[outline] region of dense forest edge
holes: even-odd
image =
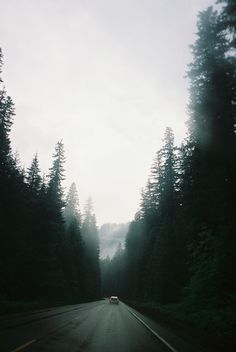
[[[193,59],[188,68],[187,75],[190,82],[190,99],[188,107],[188,134],[180,147],[174,144],[174,134],[171,128],[166,128],[162,148],[157,152],[152,165],[146,187],[142,190],[140,206],[129,228],[125,249],[119,247],[114,257],[102,260],[101,264],[103,293],[108,296],[115,292],[137,307],[161,313],[210,332],[235,336],[236,330],[236,193],[235,185],[236,175],[236,35],[236,3],[232,0],[218,1],[215,8],[211,7],[198,14],[197,39],[191,48]]]
[[[82,216],[79,207],[78,193],[74,182],[65,197],[62,183],[65,178],[65,155],[63,142],[59,141],[56,145],[52,158],[52,165],[47,175],[41,175],[37,153],[33,158],[30,166],[26,171],[20,166],[18,155],[13,153],[10,141],[10,133],[15,113],[13,101],[7,94],[1,78],[0,99],[0,310],[1,314],[39,308],[54,305],[76,303],[95,300],[101,298],[98,231],[91,199],[88,199]],[[2,53],[0,49],[0,72],[2,68]]]
[[[82,214],[79,208],[79,196],[74,182],[66,194],[63,188],[65,157],[63,141],[56,144],[48,174],[43,176],[40,170],[38,155],[33,156],[31,166],[25,171],[11,148],[10,134],[15,114],[13,101],[7,94],[3,82],[0,77],[0,314],[62,304],[71,304],[96,300],[114,294],[144,309],[156,310],[173,318],[206,330],[232,336],[236,333],[236,166],[235,150],[236,142],[236,0],[219,0],[215,7],[210,7],[198,15],[197,38],[191,48],[193,59],[188,68],[187,75],[190,82],[190,98],[188,108],[187,135],[181,146],[176,146],[174,134],[171,128],[167,126],[163,139],[163,145],[156,153],[147,183],[141,194],[139,209],[129,227],[124,248],[119,246],[113,258],[107,258],[99,261],[99,242],[97,225],[91,199],[89,199]],[[3,55],[0,49],[0,75],[2,71]]]

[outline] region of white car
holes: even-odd
[[[110,304],[113,304],[111,303],[115,304],[119,304],[119,300],[117,296],[111,296],[109,299]]]

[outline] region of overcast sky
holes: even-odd
[[[125,222],[132,219],[138,207],[141,189],[146,183],[151,163],[155,153],[161,146],[165,126],[173,127],[178,144],[185,136],[186,107],[188,100],[188,82],[185,77],[187,65],[191,60],[189,45],[194,42],[196,27],[197,12],[214,3],[210,0],[29,0],[0,0],[1,15],[0,28],[0,43],[4,56],[3,76],[8,94],[14,99],[16,110],[15,122],[12,131],[12,143],[14,150],[18,150],[23,165],[27,168],[36,152],[39,156],[41,170],[47,172],[57,140],[64,139],[66,154],[66,188],[72,181],[76,182],[82,208],[89,195],[93,199],[96,216],[99,225],[105,222]]]

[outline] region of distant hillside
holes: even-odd
[[[106,223],[101,226],[99,230],[100,250],[100,256],[101,258],[105,258],[108,256],[111,258],[114,254],[116,250],[119,243],[121,243],[122,247],[124,247],[125,239],[128,229],[130,223],[115,224],[113,223]]]

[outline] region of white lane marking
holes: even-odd
[[[173,352],[177,352],[177,350],[173,347],[163,338],[158,334],[150,327],[140,318],[133,312],[128,308],[127,308],[130,313],[134,316],[154,335],[162,342]]]
[[[20,351],[28,346],[33,343],[37,341],[35,338],[34,340],[32,340],[28,342],[23,345],[22,345],[15,349],[10,352],[16,352]]]

